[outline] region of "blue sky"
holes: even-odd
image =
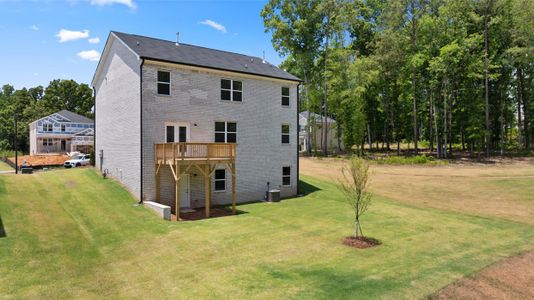
[[[132,33],[171,40],[175,40],[175,33],[179,30],[181,42],[262,57],[263,50],[267,61],[278,65],[282,60],[272,47],[270,33],[265,33],[260,12],[267,1],[192,1],[106,0],[0,0],[0,85],[11,84],[18,88],[41,85],[46,86],[53,78],[71,79],[89,84],[96,67],[98,56],[102,50],[110,30]]]

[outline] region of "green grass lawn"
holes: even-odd
[[[245,213],[235,216],[180,223],[161,220],[147,208],[134,206],[135,200],[113,181],[101,179],[91,168],[44,172],[24,176],[0,175],[0,216],[6,236],[0,238],[0,295],[9,298],[272,298],[421,298],[457,279],[475,272],[500,259],[534,247],[534,226],[509,221],[413,207],[377,197],[363,223],[365,233],[381,240],[383,244],[376,248],[359,250],[343,246],[339,241],[352,232],[351,212],[334,185],[305,176],[303,185],[308,194],[304,197],[287,200],[277,204],[259,203],[242,205],[237,208]]]
[[[0,171],[11,171],[15,169],[12,168],[6,163],[0,160]]]

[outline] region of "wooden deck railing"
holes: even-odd
[[[166,162],[170,160],[189,160],[232,159],[236,159],[236,144],[224,143],[198,143],[185,142],[181,143],[163,143],[155,144],[155,158],[157,163],[161,161]]]

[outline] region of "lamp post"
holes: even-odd
[[[14,146],[15,150],[15,169],[17,175],[18,173],[18,142],[17,138],[18,132],[18,117],[16,113],[14,114],[15,128]]]

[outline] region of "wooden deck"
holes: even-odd
[[[166,163],[169,161],[178,163],[186,161],[228,161],[235,160],[236,156],[236,144],[218,143],[163,143],[161,144],[155,144],[155,158],[157,163]]]
[[[160,203],[160,168],[167,165],[170,167],[175,183],[175,202],[176,208],[180,208],[180,181],[182,176],[192,168],[196,168],[204,176],[205,194],[205,216],[210,217],[211,199],[211,177],[215,171],[216,166],[223,164],[230,172],[232,180],[232,210],[235,215],[236,208],[236,144],[218,143],[182,143],[165,143],[155,144],[154,148],[156,167],[156,201]],[[177,219],[180,220],[179,214]]]

